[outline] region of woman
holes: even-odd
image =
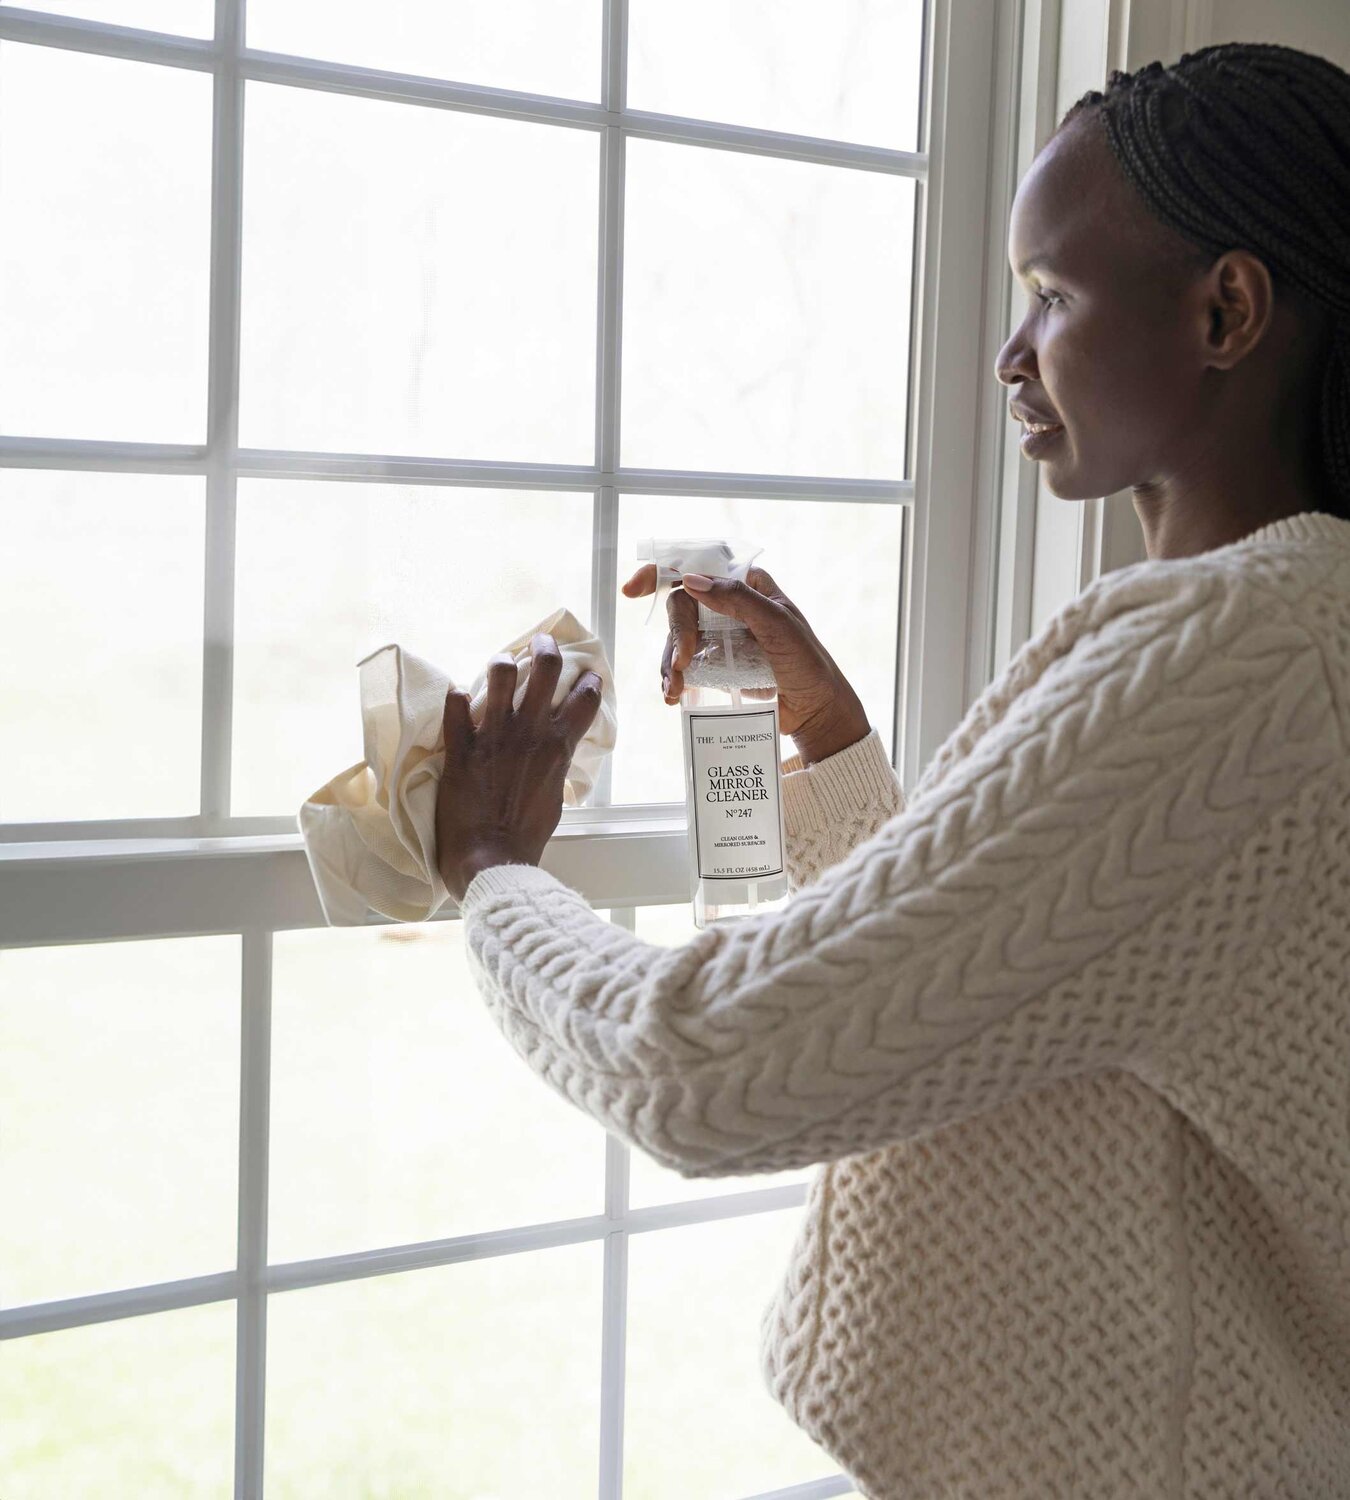
[[[940,749],[907,800],[860,703],[795,607],[762,572],[747,586],[686,576],[683,587],[749,625],[772,660],[797,751],[783,783],[795,895],[784,911],[703,931],[680,949],[658,949],[599,919],[580,896],[534,866],[558,818],[563,768],[590,715],[584,682],[555,716],[548,708],[558,652],[537,639],[528,700],[511,714],[514,667],[495,663],[482,727],[452,693],[444,727],[458,773],[443,783],[438,826],[441,870],[462,907],[475,974],[501,1028],[529,1064],[607,1129],[690,1179],[821,1164],[783,1285],[763,1318],[763,1373],[774,1395],[871,1497],[1125,1497],[1350,1496],[1350,205],[1350,77],[1323,60],[1283,48],[1228,44],[1112,79],[1073,106],[1021,185],[1011,213],[1009,257],[1031,296],[996,365],[1054,494],[1075,500],[1131,487],[1150,560],[1096,580],[1029,641]],[[689,655],[692,600],[677,590],[663,670],[673,700]],[[649,568],[624,585],[630,597],[652,590]]]

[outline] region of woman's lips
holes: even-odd
[[[1020,443],[1022,453],[1029,457],[1034,457],[1054,443],[1064,430],[1062,424],[1029,424],[1023,434]]]

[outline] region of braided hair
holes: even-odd
[[[1327,59],[1278,44],[1224,43],[1186,54],[1169,67],[1156,60],[1133,72],[1111,71],[1105,92],[1090,89],[1065,112],[1056,134],[1087,109],[1097,110],[1116,161],[1155,217],[1211,257],[1233,248],[1248,249],[1266,264],[1274,284],[1295,287],[1311,301],[1328,336],[1320,376],[1320,460],[1329,511],[1350,520],[1350,75]]]

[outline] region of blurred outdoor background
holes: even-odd
[[[250,81],[245,96],[239,442],[246,447],[571,464],[593,462],[599,148],[597,133]],[[903,475],[914,183],[901,177],[633,138],[626,161],[621,449],[623,466],[897,479]],[[604,1132],[517,1059],[472,987],[455,921],[413,927],[278,933],[274,949],[269,1254],[274,1263],[603,1212]],[[5,1308],[229,1270],[236,1258],[240,940],[209,937],[0,951],[0,1302]],[[150,443],[205,442],[212,82],[207,73],[5,41],[0,44],[0,435]],[[602,1247],[597,1243],[273,1295],[268,1310],[266,1478],[268,1500],[582,1500],[597,1487]],[[356,661],[395,639],[467,684],[491,653],[561,605],[590,618],[592,494],[386,483],[240,478],[235,536],[231,811],[281,817],[361,754]],[[199,806],[204,633],[205,482],[201,476],[0,468],[0,822],[176,817]],[[801,1209],[632,1235],[629,1251],[624,1493],[631,1500],[730,1500],[837,1471],[762,1389],[758,1321],[786,1268]],[[5,1500],[183,1500],[232,1492],[235,1313],[228,1301],[0,1344],[0,1496]],[[916,149],[921,0],[630,1],[630,106],[910,150]],[[896,505],[620,494],[616,579],[629,577],[641,535],[747,538],[852,680],[889,744],[894,714],[902,514]],[[598,98],[601,8],[596,0],[461,0],[456,5],[248,0],[248,45],[585,100]],[[678,713],[659,696],[664,617],[619,597],[615,659],[620,719],[612,798],[624,803],[682,800]],[[210,0],[54,0],[40,9],[187,35],[210,35]],[[633,1154],[631,1203],[681,1201],[815,1175],[686,1181]],[[638,936],[671,945],[694,932],[685,905],[638,912]]]
[[[270,1260],[280,1262],[604,1212],[604,1132],[528,1070],[493,1024],[467,973],[458,922],[285,934],[275,937]],[[238,1057],[238,939],[213,937],[0,952],[0,1201],[19,1208],[0,1220],[0,1290],[8,1306],[226,1270],[234,1263]],[[515,1500],[595,1494],[598,1441],[602,1246],[599,1242],[273,1295],[269,1308],[266,1473],[268,1496],[421,1500]],[[642,1500],[747,1495],[837,1470],[766,1394],[758,1369],[758,1321],[788,1263],[799,1208],[632,1236],[629,1253],[625,1495]],[[0,1347],[0,1493],[7,1499],[228,1496],[233,1460],[234,1307],[224,1303],[21,1339]],[[629,1201],[637,1207],[809,1179],[816,1171],[688,1181],[633,1152]],[[640,912],[638,935],[667,944],[693,935],[684,907]]]

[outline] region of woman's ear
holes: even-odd
[[[1220,369],[1230,369],[1246,357],[1265,335],[1272,317],[1274,302],[1273,282],[1269,269],[1261,259],[1249,251],[1236,249],[1224,252],[1214,261],[1204,280],[1204,352],[1207,365]]]

